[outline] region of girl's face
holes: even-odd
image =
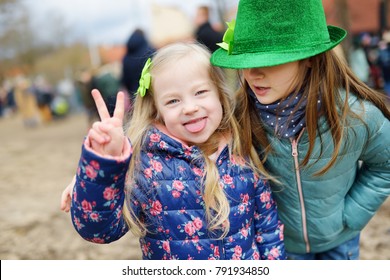
[[[162,69],[152,79],[157,110],[169,133],[174,137],[186,143],[191,143],[198,144],[206,142],[219,126],[221,122],[223,112],[217,89],[210,78],[208,73],[208,69],[198,62],[193,56],[189,55],[177,61],[170,63]]]
[[[270,104],[287,96],[294,88],[299,69],[299,65],[300,65],[298,61],[292,62],[280,65],[268,67],[244,69],[243,74],[245,79],[261,104]]]

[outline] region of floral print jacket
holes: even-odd
[[[208,231],[202,196],[202,187],[203,161],[199,159],[200,152],[196,146],[187,147],[163,133],[155,127],[148,132],[138,168],[139,174],[135,179],[131,196],[126,201],[137,216],[144,220],[149,232],[145,236],[140,238],[140,245],[144,259],[279,259],[285,259],[283,236],[283,226],[278,217],[277,208],[268,183],[257,176],[249,169],[243,166],[243,161],[229,155],[228,145],[223,149],[216,161],[223,188],[230,204],[230,229],[228,235],[222,239],[215,238],[215,234]],[[131,149],[125,159],[119,160],[103,158],[88,150],[84,144],[77,173],[71,208],[72,221],[77,232],[86,240],[97,243],[109,243],[120,238],[129,230],[122,214],[122,209],[125,199],[125,189],[126,175],[131,155]]]

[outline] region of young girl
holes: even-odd
[[[128,130],[129,141],[123,132],[123,93],[118,93],[114,116],[110,117],[101,95],[95,89],[92,93],[102,121],[94,124],[85,141],[77,173],[71,208],[72,220],[77,231],[86,240],[98,243],[109,243],[122,237],[129,229],[139,236],[143,259],[284,259],[283,227],[278,218],[275,204],[265,177],[265,172],[253,146],[241,146],[238,124],[232,113],[234,109],[229,94],[224,86],[222,70],[210,65],[210,53],[201,45],[177,43],[160,49],[151,62],[147,62],[143,71]]]
[[[261,157],[266,161],[265,168],[280,181],[281,185],[271,184],[278,206],[280,217],[285,226],[285,242],[288,259],[359,259],[359,234],[390,193],[390,113],[384,101],[384,95],[373,91],[357,78],[343,61],[331,50],[347,35],[343,29],[326,25],[322,4],[320,0],[292,0],[286,1],[240,0],[236,21],[231,23],[219,50],[212,54],[211,64],[229,68],[242,69],[242,86],[239,90],[237,96],[240,109],[237,113],[242,128],[260,151]]]

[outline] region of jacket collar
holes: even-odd
[[[152,126],[146,134],[144,143],[143,148],[146,153],[150,153],[159,154],[166,156],[183,159],[187,161],[198,161],[203,163],[202,154],[199,148],[195,145],[189,146],[170,136],[163,131],[165,129],[160,129],[160,127]],[[217,161],[226,159],[229,155],[228,145],[226,145],[221,151],[217,158]]]

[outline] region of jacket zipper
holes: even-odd
[[[296,175],[297,185],[300,203],[301,210],[302,214],[301,213],[303,235],[306,246],[306,252],[309,253],[310,251],[310,246],[308,238],[307,228],[306,217],[305,205],[303,195],[300,172],[298,156],[298,144],[299,140],[303,133],[304,129],[302,129],[302,130],[298,136],[298,137],[294,139],[290,139],[292,147],[292,155],[294,159],[295,171]]]
[[[226,260],[226,254],[224,245],[224,241],[223,240],[219,240],[218,243],[220,255],[220,260]]]

